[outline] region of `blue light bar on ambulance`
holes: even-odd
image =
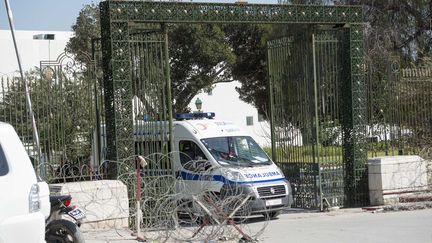
[[[213,112],[203,112],[201,113],[177,113],[175,117],[178,120],[195,119],[201,119],[203,118],[212,119],[215,117],[215,113]]]

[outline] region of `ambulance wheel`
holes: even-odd
[[[263,213],[263,217],[264,216],[266,220],[274,219],[278,217],[281,213],[281,211],[270,211],[272,212],[267,212]]]

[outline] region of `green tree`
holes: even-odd
[[[432,2],[427,0],[348,0],[339,2],[351,4],[360,4],[364,6],[364,19],[367,24],[365,30],[365,37],[368,48],[367,47],[368,54],[380,56],[386,52],[390,52],[390,54],[403,56],[407,61],[432,55]]]
[[[365,31],[366,60],[371,62],[371,67],[385,67],[391,56],[398,56],[403,58],[403,65],[414,62],[421,62],[424,57],[432,56],[432,1],[426,0],[322,0],[301,1],[290,0],[291,1],[279,1],[284,4],[330,4],[341,5],[345,4],[364,5],[364,11]],[[268,27],[261,25],[232,25],[230,30],[225,29],[237,58],[232,70],[233,78],[238,80],[243,84],[239,91],[241,99],[256,106],[260,112],[266,113],[268,100],[266,88],[267,84],[266,67],[266,40],[284,36],[303,34],[306,26],[296,25],[285,26],[275,25]],[[375,68],[372,76],[385,76],[387,71],[385,68]],[[377,80],[373,86],[380,85],[381,80]]]
[[[266,49],[266,41],[271,34],[271,26],[269,25],[234,24],[224,26],[224,30],[232,48],[234,53],[237,58],[235,62],[231,66],[232,78],[239,81],[242,85],[240,88],[237,88],[241,99],[248,103],[253,105],[258,108],[260,113],[265,114],[267,110],[268,98],[267,84],[268,82],[267,74]]]
[[[58,165],[67,162],[81,162],[84,158],[88,163],[90,152],[93,121],[92,98],[93,83],[87,80],[84,75],[74,76],[70,74],[66,74],[59,70],[55,75],[42,78],[38,69],[35,69],[26,73],[25,78],[29,81],[32,103],[39,132],[41,148],[45,158],[48,162]],[[1,82],[3,90],[0,102],[0,120],[6,121],[15,127],[15,128],[25,144],[32,148],[33,144],[32,128],[31,121],[28,117],[25,99],[25,91],[24,86],[19,79],[15,79],[8,82],[4,81]],[[3,85],[7,83],[7,87]]]
[[[228,43],[225,39],[225,34],[218,25],[206,24],[187,25],[185,24],[174,24],[169,26],[169,46],[171,73],[172,89],[174,104],[173,108],[174,112],[180,112],[187,111],[192,98],[200,91],[204,89],[210,89],[215,83],[231,81],[229,65],[235,61],[235,56],[231,51]],[[72,53],[76,54],[79,60],[86,60],[82,53],[91,53],[91,39],[99,37],[100,30],[99,15],[99,8],[95,4],[85,6],[80,12],[76,22],[72,27],[76,35],[67,43],[67,50]]]
[[[187,106],[198,92],[204,89],[211,89],[214,84],[222,82],[232,82],[230,66],[235,62],[235,57],[231,50],[229,45],[225,38],[225,34],[219,25],[210,24],[196,25],[181,25],[175,25],[170,28],[169,35],[169,43],[171,75],[174,103],[173,111],[178,112],[187,111]]]
[[[237,80],[243,85],[237,89],[240,95],[240,99],[255,106],[261,114],[269,114],[269,102],[267,58],[267,41],[280,38],[287,36],[292,36],[296,37],[303,36],[308,28],[306,25],[274,25],[252,24],[233,24],[224,26],[224,30],[236,57],[236,61],[231,65],[232,79]],[[287,90],[287,95],[298,95],[295,90]],[[301,42],[302,38],[296,38],[296,42]]]
[[[75,34],[69,41],[66,46],[66,51],[70,52],[76,55],[77,59],[82,62],[88,61],[88,59],[85,55],[91,56],[92,50],[92,40],[100,37],[100,18],[99,9],[97,5],[93,3],[93,4],[86,5],[81,9],[74,25],[72,25],[72,30]]]

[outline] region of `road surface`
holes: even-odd
[[[260,237],[262,242],[306,242],[310,243],[321,242],[359,242],[363,243],[368,242],[414,243],[421,242],[425,242],[432,243],[432,209],[418,210],[414,211],[382,212],[375,213],[367,212],[363,212],[358,209],[356,210],[343,210],[327,213],[312,213],[286,214],[282,215],[276,220],[272,220],[267,227],[265,233]]]
[[[412,211],[382,212],[375,213],[362,211],[361,209],[347,209],[324,213],[293,211],[280,215],[278,219],[269,221],[264,233],[259,238],[259,242],[278,243],[294,243],[298,242],[317,243],[335,242],[364,243],[370,242],[409,243],[432,243],[432,209],[428,209]],[[119,243],[136,242],[129,232],[125,231],[112,231],[85,232],[86,243],[93,243],[112,242]],[[247,225],[253,233],[254,228],[261,229],[263,220],[258,220]]]

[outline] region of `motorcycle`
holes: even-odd
[[[50,196],[51,211],[50,215],[46,221],[46,226],[45,239],[47,243],[67,242],[74,243],[84,243],[85,241],[83,235],[79,229],[83,219],[85,218],[85,214],[82,210],[75,206],[71,206],[71,202],[72,198],[70,195],[62,195],[60,196]],[[65,219],[65,216],[67,216],[72,220]]]

